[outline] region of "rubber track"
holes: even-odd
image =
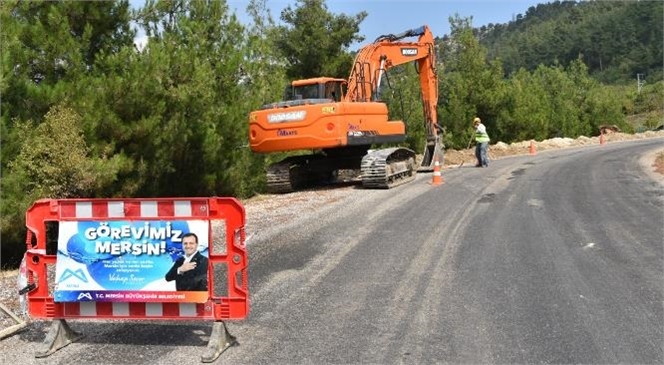
[[[362,183],[364,188],[376,188],[389,189],[406,183],[414,180],[416,175],[415,160],[415,153],[409,149],[401,148],[390,148],[381,150],[373,151],[363,158],[361,168]]]
[[[267,192],[272,193],[288,193],[294,191],[291,180],[290,176],[291,162],[284,162],[282,163],[276,163],[269,166],[266,173],[266,186]]]

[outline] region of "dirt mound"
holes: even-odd
[[[537,152],[541,151],[582,146],[587,145],[600,144],[600,137],[591,137],[581,136],[575,139],[569,138],[554,138],[541,141],[532,141]],[[498,159],[502,157],[518,155],[529,154],[531,141],[526,141],[516,142],[509,144],[500,141],[489,146],[489,159]],[[474,147],[473,148],[461,150],[455,150],[449,149],[445,151],[444,160],[445,167],[452,167],[464,163],[464,165],[475,164]],[[634,134],[616,133],[608,133],[603,136],[606,143],[620,141],[660,137],[664,137],[664,131],[646,131],[648,132]]]

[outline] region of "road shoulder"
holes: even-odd
[[[658,183],[662,186],[664,186],[664,175],[656,171],[656,163],[657,155],[664,152],[664,148],[658,147],[642,155],[639,160],[639,163],[648,176]]]

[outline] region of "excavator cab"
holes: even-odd
[[[339,102],[345,94],[347,87],[347,81],[344,79],[338,79],[322,77],[321,78],[317,78],[294,81],[287,85],[284,92],[284,101],[311,99],[317,100],[326,99],[325,102]]]

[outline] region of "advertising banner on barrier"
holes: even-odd
[[[56,262],[56,283],[54,293],[54,302],[102,301],[133,302],[188,302],[203,303],[209,299],[207,278],[209,249],[208,235],[209,220],[129,220],[87,221],[63,221],[59,222],[58,247]]]

